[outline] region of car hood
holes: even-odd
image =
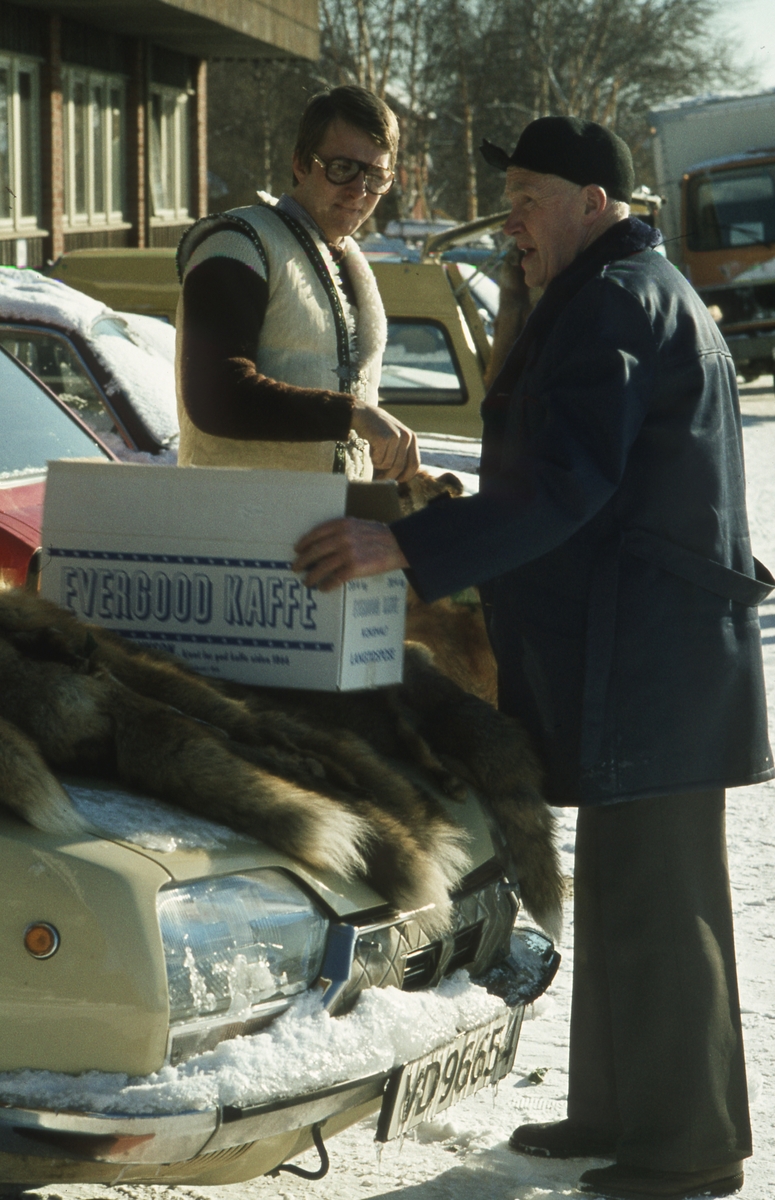
[[[316,871],[261,842],[214,822],[159,802],[117,785],[79,778],[64,779],[63,785],[79,811],[90,823],[98,836],[131,849],[155,862],[177,882],[270,867],[287,870],[303,880],[335,915],[341,918],[384,906],[384,898],[362,880],[346,880],[333,872]],[[435,793],[454,819],[464,827],[469,837],[468,849],[474,870],[492,859],[494,851],[483,809],[473,790],[469,789],[465,802],[450,801],[440,793]]]

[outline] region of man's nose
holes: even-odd
[[[350,194],[360,197],[366,192],[365,179],[365,173],[361,168],[353,180],[344,185],[345,190]]]
[[[515,205],[512,209],[503,226],[503,231],[506,236],[515,236],[521,227],[521,217]]]

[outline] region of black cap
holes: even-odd
[[[504,171],[512,165],[543,174],[552,174],[582,186],[594,184],[603,187],[609,197],[629,203],[634,189],[634,173],[631,153],[625,142],[615,134],[597,123],[573,117],[544,117],[533,121],[524,129],[511,156],[487,140],[483,140],[480,151],[489,165]]]

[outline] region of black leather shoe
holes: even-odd
[[[509,1147],[519,1153],[558,1159],[581,1157],[615,1158],[616,1138],[582,1126],[566,1119],[559,1122],[526,1124],[517,1128],[509,1140]]]
[[[582,1191],[611,1200],[689,1200],[694,1197],[727,1197],[742,1189],[744,1179],[742,1163],[736,1162],[698,1172],[663,1172],[617,1164],[604,1168],[594,1168],[584,1172],[580,1179],[580,1187]]]

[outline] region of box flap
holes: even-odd
[[[127,540],[141,535],[145,544],[166,540],[172,531],[194,537],[204,552],[215,552],[223,544],[240,544],[244,548],[260,543],[266,548],[285,547],[287,552],[300,537],[316,524],[345,514],[347,482],[343,475],[211,467],[180,468],[175,466],[99,462],[95,460],[60,460],[50,463],[44,513],[44,531],[65,523],[72,534],[102,531]]]
[[[366,482],[350,481],[347,492],[346,509],[346,516],[378,521],[388,524],[399,519],[402,515],[399,501],[397,483],[391,479],[386,481]]]

